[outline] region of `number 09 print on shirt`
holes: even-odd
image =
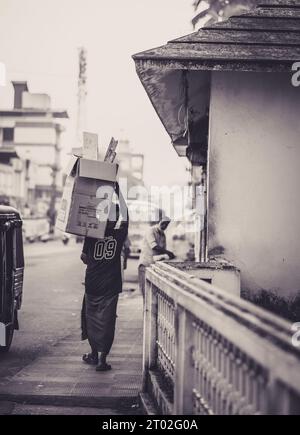
[[[94,259],[97,260],[104,260],[102,259],[110,260],[114,258],[116,252],[117,242],[114,238],[110,237],[110,238],[101,239],[96,242],[94,252]]]

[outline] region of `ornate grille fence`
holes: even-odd
[[[300,414],[300,350],[292,345],[292,332],[290,323],[278,317],[185,272],[179,270],[169,264],[159,263],[147,269],[144,326],[144,375],[143,392],[149,394],[162,414],[250,415],[261,414]]]

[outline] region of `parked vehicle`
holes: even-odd
[[[18,311],[21,308],[22,300],[24,265],[23,240],[22,233],[22,221],[18,211],[11,207],[1,205],[0,208],[0,353],[8,351],[11,345],[15,328],[18,329]]]
[[[23,217],[23,231],[24,241],[31,243],[38,241],[47,242],[49,239],[49,223],[47,218],[43,217],[36,217],[30,216],[32,217]]]
[[[138,258],[141,252],[142,242],[147,226],[147,224],[142,226],[143,225],[138,225],[136,224],[129,228],[129,230],[128,236],[130,243],[130,250],[129,257],[132,258]]]

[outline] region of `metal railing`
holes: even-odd
[[[143,391],[149,394],[162,414],[250,415],[261,414],[300,414],[300,350],[292,345],[292,332],[290,323],[204,281],[165,263],[157,263],[146,270],[146,290],[144,318]]]

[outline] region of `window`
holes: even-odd
[[[14,140],[14,128],[4,128],[3,131],[3,142],[13,142]]]

